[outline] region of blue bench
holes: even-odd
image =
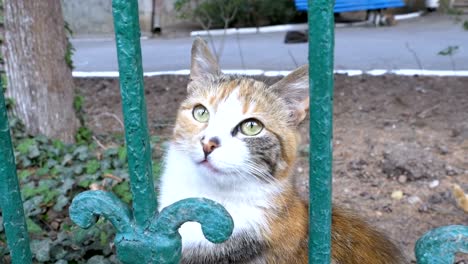
[[[368,10],[372,10],[388,8],[393,8],[402,7],[405,5],[403,0],[335,0],[334,12],[337,13],[355,11]],[[298,11],[306,11],[308,8],[307,0],[295,0],[295,4]]]

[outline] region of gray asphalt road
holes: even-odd
[[[397,25],[392,27],[358,27],[336,28],[335,69],[358,69],[362,70],[381,69],[418,69],[441,70],[468,70],[468,31],[464,30],[461,23],[451,16],[429,15],[412,20],[402,21]],[[274,70],[290,70],[307,62],[307,44],[293,44],[287,45],[283,43],[285,32],[280,33],[231,35],[226,37],[226,43],[221,59],[221,65],[223,69],[251,69]],[[189,69],[191,37],[169,39],[150,39],[142,40],[144,72]],[[76,50],[73,58],[76,71],[117,71],[115,44],[112,39],[82,39],[78,38],[71,40]],[[438,52],[450,46],[458,47],[452,57],[438,55]],[[215,38],[215,43],[220,44],[220,38]],[[466,16],[458,20],[467,20]]]

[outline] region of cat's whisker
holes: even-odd
[[[277,183],[277,179],[267,171],[261,168],[252,161],[248,160],[244,165],[256,176],[260,178],[268,183],[273,184]]]

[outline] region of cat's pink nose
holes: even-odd
[[[220,144],[219,138],[215,137],[213,137],[206,143],[204,143],[203,140],[203,138],[201,142],[202,146],[205,156],[205,158],[210,154],[217,148],[221,145]]]

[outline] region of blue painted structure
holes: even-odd
[[[335,0],[334,12],[336,13],[353,11],[370,10],[389,8],[403,7],[405,5],[403,0]],[[305,11],[308,9],[308,5],[307,0],[295,0],[296,9],[300,11]]]

